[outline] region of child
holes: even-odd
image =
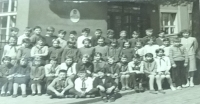
[[[31,57],[35,58],[36,57],[40,57],[45,61],[46,61],[48,53],[48,47],[43,45],[45,44],[43,39],[39,39],[37,42],[37,43],[31,50]]]
[[[105,68],[105,64],[106,64],[102,59],[102,54],[97,52],[96,54],[95,52],[93,64],[94,65],[94,69],[92,75],[93,78],[98,77],[98,71],[101,70]]]
[[[138,92],[143,92],[144,90],[142,85],[144,77],[143,73],[144,72],[140,70],[141,68],[140,69],[141,65],[141,56],[137,54],[134,54],[132,58],[132,61],[128,63],[128,69],[130,76],[130,86],[132,89],[133,87],[135,91]]]
[[[60,66],[59,65],[57,72],[56,70],[56,75],[58,75],[59,70],[66,70],[66,73],[67,77],[72,79],[72,81],[74,81],[77,73],[76,67],[77,63],[75,62],[74,61],[73,56],[66,56],[65,58],[65,62],[61,63]]]
[[[131,44],[131,47],[134,48],[135,48],[136,44],[136,42],[141,41],[143,40],[140,38],[139,37],[140,33],[136,31],[133,31],[132,37],[134,38],[130,39],[129,40]]]
[[[174,80],[176,86],[178,90],[182,89],[181,86],[183,87],[187,87],[185,86],[186,82],[185,84],[186,76],[186,68],[185,68],[188,64],[188,60],[187,51],[184,46],[181,45],[181,39],[179,38],[175,38],[173,41],[174,45],[170,48],[170,52],[169,55],[172,66],[173,67],[172,72],[172,77]]]
[[[52,44],[52,48],[51,46],[48,51],[49,52],[48,55],[50,60],[53,56],[54,57],[58,60],[56,60],[57,62],[57,64],[61,64],[61,57],[63,50],[64,49],[60,47],[60,41],[55,39],[56,40],[52,40],[53,46]]]
[[[165,30],[164,32],[163,30],[159,32],[158,36],[159,36],[156,40],[156,44],[160,46],[164,45],[163,42],[163,41],[165,38]]]
[[[198,48],[198,43],[196,38],[195,37],[191,37],[191,34],[189,30],[183,30],[182,33],[183,38],[181,38],[181,44],[185,47],[187,52],[187,56],[189,57],[189,64],[188,75],[186,87],[187,86],[193,87],[194,85],[193,81],[194,73],[197,69],[196,66],[196,61],[195,54]]]
[[[115,60],[114,57],[110,56],[108,56],[108,61],[105,66],[106,73],[104,73],[108,76],[112,77],[115,81],[117,84],[117,88],[114,90],[119,91],[118,87],[119,83],[119,77],[120,71],[120,67],[116,62],[115,64]]]
[[[67,40],[72,40],[76,41],[77,33],[76,31],[70,31],[69,35],[69,39]]]
[[[2,60],[3,63],[0,65],[0,83],[1,83],[0,85],[2,86],[1,89],[1,94],[2,98],[4,96],[10,96],[11,94],[13,82],[12,78],[13,80],[13,78],[11,74],[11,70],[13,67],[13,65],[11,63],[11,57],[5,56],[4,56]]]
[[[18,37],[19,29],[16,27],[12,27],[10,30],[11,34],[10,33],[11,38],[13,36]]]
[[[53,35],[55,30],[55,28],[50,26],[51,27],[47,27],[46,32],[46,36],[45,34],[44,38],[46,42],[46,44],[45,45],[49,47],[51,47],[53,43],[53,39],[54,41],[57,37]]]
[[[122,85],[122,89],[121,90],[123,91],[132,89],[129,87],[129,82],[128,84],[130,75],[129,73],[128,66],[128,56],[124,55],[122,55],[120,59],[120,62],[118,64],[120,67],[120,78]]]
[[[132,60],[132,56],[136,53],[135,52],[133,48],[131,48],[131,43],[129,41],[125,41],[127,42],[124,42],[123,47],[121,54],[123,55],[123,54],[129,57],[127,58],[128,60],[126,61],[130,62]]]
[[[137,41],[134,49],[135,53],[136,55],[137,53],[140,57],[144,57],[144,50],[143,45],[141,41]]]
[[[93,89],[93,80],[90,76],[89,78],[86,73],[84,72],[86,71],[79,71],[78,74],[78,78],[75,80],[74,85],[74,89],[73,93],[74,93],[76,98],[89,97],[95,97],[94,93],[95,94],[97,92],[96,89]]]
[[[41,91],[42,89],[42,85],[41,85],[43,81],[43,79],[45,75],[45,71],[43,66],[41,66],[42,62],[42,59],[38,57],[37,56],[34,60],[34,66],[31,67],[30,77],[31,79],[31,84],[32,96],[35,96],[36,92],[36,88],[37,88],[37,92],[38,96],[41,96],[42,95]]]
[[[119,45],[122,49],[123,47],[123,45],[125,41],[128,41],[127,36],[127,32],[124,30],[123,29],[120,33],[120,38],[118,40]]]
[[[147,40],[147,45],[146,45],[142,48],[144,48],[144,54],[151,53],[153,54],[153,57],[156,57],[156,53],[155,52],[159,47],[159,46],[155,44],[155,38],[150,38],[148,39]]]
[[[156,73],[157,71],[156,77],[156,81],[158,88],[158,92],[163,93],[165,93],[162,88],[162,83],[164,78],[165,78],[167,79],[169,84],[172,91],[176,90],[173,85],[173,84],[170,74],[169,70],[171,69],[171,63],[169,57],[165,56],[164,55],[164,49],[160,48],[156,50],[157,58],[156,56],[155,60],[157,64],[157,69]]]
[[[117,60],[115,61],[118,62],[121,54],[122,49],[120,49],[122,48],[118,46],[118,43],[116,39],[114,39],[110,42],[112,43],[109,45],[107,56],[115,56],[113,57]]]
[[[62,61],[63,63],[65,61],[65,57],[68,56],[73,56],[74,61],[77,62],[78,62],[80,54],[79,50],[75,47],[76,41],[71,41],[73,40],[67,42],[67,47],[65,47],[62,53],[61,63]]]
[[[29,38],[25,38],[25,40],[24,38],[22,42],[24,43],[21,43],[25,46],[23,47],[21,47],[18,51],[18,60],[19,60],[23,57],[29,59],[27,60],[31,61],[31,48],[32,48],[31,44],[31,40]]]
[[[71,93],[72,91],[72,89],[74,85],[71,79],[66,77],[66,71],[64,70],[60,70],[57,78],[54,79],[48,87],[48,89],[47,93],[52,96],[50,97],[51,99],[54,98],[64,98],[65,96],[66,95]]]
[[[65,48],[67,44],[67,41],[64,39],[67,33],[67,32],[63,30],[59,30],[58,32],[58,36],[57,40],[60,41],[59,47],[60,46],[61,48]]]
[[[100,37],[102,37],[102,30],[100,29],[96,29],[95,34],[96,35],[92,36],[91,41],[91,45],[94,47],[98,45],[98,43],[97,42]]]
[[[87,38],[83,40],[84,47],[82,47],[78,49],[80,51],[80,55],[79,58],[81,58],[84,54],[88,54],[90,57],[91,58],[93,58],[95,50],[94,47],[91,47],[91,40]],[[92,60],[93,60],[94,59],[92,59]]]
[[[98,73],[98,78],[97,76],[93,82],[93,88],[97,88],[101,97],[104,102],[108,102],[108,99],[110,102],[114,102],[115,100],[115,92],[114,92],[117,87],[117,83],[114,81],[112,77],[108,76],[106,76],[105,71],[106,70],[99,70]]]
[[[37,42],[41,39],[45,39],[44,38],[41,34],[42,28],[39,26],[35,26],[34,30],[33,28],[34,32],[34,33],[30,38],[32,45],[35,46]]]
[[[156,73],[157,67],[156,61],[153,59],[153,54],[152,53],[149,53],[145,54],[145,61],[142,61],[141,65],[140,69],[141,68],[140,70],[142,73],[143,71],[147,79],[148,78],[149,79],[149,83],[150,93],[155,94],[157,94],[154,88],[154,81]]]
[[[147,36],[143,37],[142,41],[143,39],[143,43],[146,43],[147,43],[149,39],[154,38],[155,40],[155,37],[151,35],[153,35],[153,29],[146,29],[145,33],[146,31],[146,35]],[[147,44],[145,44],[145,45],[146,45]]]
[[[106,45],[105,44],[105,38],[101,37],[100,37],[97,42],[98,44],[99,45],[95,46],[95,52],[98,52],[102,54],[103,61],[104,60],[106,60],[106,58],[108,50],[108,46]]]
[[[90,39],[92,38],[89,36],[90,30],[89,28],[84,28],[82,31],[82,36],[78,37],[77,42],[77,48],[80,48],[84,46],[83,44],[83,40],[87,38]]]
[[[108,29],[107,32],[107,37],[105,39],[105,44],[109,46],[111,43],[114,38],[115,40],[114,35],[114,31],[112,29]]]
[[[50,59],[50,63],[45,65],[44,67],[46,80],[46,86],[47,86],[54,80],[56,76],[57,66],[57,58],[55,57],[51,57]]]
[[[26,27],[24,31],[24,34],[18,37],[17,45],[22,45],[23,43],[23,39],[27,39],[28,37],[28,40],[31,36],[30,37],[32,30],[32,28],[28,27]]]
[[[15,37],[11,36],[10,38],[9,36],[9,43],[4,46],[4,50],[2,55],[2,59],[4,56],[8,56],[11,57],[11,62],[14,66],[17,60],[17,54],[20,47],[18,46],[17,45],[17,37]]]
[[[169,58],[169,51],[171,47],[169,38],[165,38],[164,40],[163,38],[163,45],[159,47],[165,50],[164,51],[165,53],[164,52],[165,56],[168,56]]]
[[[13,87],[13,96],[11,97],[16,98],[18,95],[17,96],[18,90],[19,85],[20,85],[22,93],[22,97],[27,97],[26,92],[26,86],[27,88],[26,84],[27,85],[30,78],[30,71],[31,69],[29,65],[28,64],[28,59],[26,58],[21,58],[21,60],[20,60],[18,65],[14,66],[12,73],[14,75],[13,78],[13,84],[14,82]]]
[[[93,70],[93,64],[89,61],[90,57],[88,54],[84,54],[86,55],[83,55],[81,62],[78,62],[76,66],[77,73],[80,71],[85,71],[85,73],[88,73],[86,74],[90,76],[92,74]]]

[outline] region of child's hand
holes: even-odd
[[[165,72],[166,75],[170,75],[170,73],[168,70],[166,71]]]
[[[187,62],[186,64],[185,62],[184,67],[188,66]]]
[[[176,64],[173,64],[172,67],[175,68],[176,66]]]
[[[105,91],[105,88],[103,86],[99,85],[96,87],[100,89],[100,91]]]

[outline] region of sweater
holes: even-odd
[[[10,44],[6,44],[4,47],[4,49],[2,59],[4,56],[8,56],[12,58],[13,59],[17,59],[17,57],[18,51],[20,47],[18,46],[11,46]]]
[[[71,47],[68,47],[64,48],[64,49],[62,53],[61,62],[64,62],[65,61],[65,57],[68,56],[72,56],[75,62],[78,62],[79,58],[79,54],[80,54],[79,50],[75,47],[69,48]]]
[[[30,77],[31,79],[38,78],[41,80],[43,79],[45,75],[45,71],[43,66],[38,66],[40,67],[34,66],[31,67]]]
[[[104,45],[106,46],[101,46],[97,45],[96,47],[95,45],[95,52],[98,52],[102,54],[102,58],[105,60],[108,58],[106,57],[108,52],[108,46]]]
[[[106,63],[104,61],[100,61],[96,62],[98,61],[93,61],[94,68],[93,73],[98,73],[98,71],[103,70],[104,70],[105,66]]]
[[[118,41],[118,46],[122,48],[123,48],[123,45],[125,41],[128,41],[128,39],[124,39],[120,38],[116,41]]]
[[[68,78],[61,80],[61,79],[57,77],[57,78],[54,79],[49,86],[50,86],[57,90],[58,91],[63,90],[67,87],[73,88],[74,85],[71,79],[69,78]]]
[[[131,38],[133,39],[129,39],[130,44],[131,42],[131,47],[134,48],[136,44],[136,42],[141,41],[142,43],[142,38]]]
[[[191,37],[187,38],[181,38],[181,42],[182,44],[186,49],[188,55],[190,56],[191,55],[195,55],[196,52],[198,48],[198,43],[196,39],[197,38]]]
[[[118,74],[119,76],[120,71],[120,67],[117,63],[113,63],[113,64],[106,63],[105,67],[106,73],[107,74],[113,74],[111,75]]]
[[[77,48],[79,48],[84,47],[83,42],[84,38],[85,40],[86,38],[91,39],[91,37],[89,35],[88,37],[81,35],[83,36],[78,37],[77,42]]]
[[[29,58],[30,60],[31,56],[31,49],[33,48],[29,47],[21,47],[18,51],[18,59],[21,59],[22,57]]]
[[[3,64],[1,65],[0,66],[0,77],[6,77],[11,74],[12,74],[12,70],[13,66],[12,64],[8,64],[8,65]]]
[[[43,54],[39,56],[42,57],[44,59],[46,59],[46,57],[48,54],[48,47],[47,46],[43,46],[37,47],[39,46],[34,46],[31,50],[31,57],[36,57],[36,54]]]
[[[57,36],[52,35],[54,36],[46,36],[45,34],[44,38],[46,43],[45,45],[49,47],[52,47],[53,43],[53,40],[57,38]]]
[[[31,76],[30,75],[31,68],[27,65],[28,66],[17,65],[12,68],[12,72],[10,73],[14,74],[18,74],[25,75],[27,77]]]
[[[141,64],[141,68],[140,66],[141,69],[140,70],[145,73],[150,73],[158,71],[157,70],[157,66],[156,61],[153,60],[153,61],[148,62],[150,61],[142,61]]]
[[[125,55],[129,58],[127,58],[129,63],[131,60],[132,62],[132,57],[135,53],[135,50],[132,48],[127,48],[129,49],[123,48],[121,54],[122,56],[123,54]]]
[[[49,48],[49,52],[48,55],[50,60],[53,56],[54,57],[57,59],[57,63],[61,63],[61,57],[63,50],[63,48],[59,47],[55,48],[57,47],[51,47]]]
[[[118,62],[119,61],[122,50],[121,47],[111,47],[111,45],[108,49],[107,54],[107,56],[113,56],[115,58],[115,62]]]
[[[141,64],[141,62],[135,63],[137,62],[132,61],[128,63],[128,70],[131,74],[131,72],[142,71],[140,70]]]
[[[72,75],[76,75],[77,73],[76,67],[77,63],[73,63],[70,65],[65,64],[67,63],[61,63],[58,67],[56,71],[56,75],[58,75],[60,70],[66,70],[67,71],[67,75],[68,77]]]
[[[82,47],[78,49],[80,53],[79,59],[80,57],[81,59],[84,54],[87,54],[91,57],[89,58],[93,58],[95,50],[95,48],[93,47],[88,48]]]
[[[37,45],[35,44],[42,38],[43,39],[45,38],[41,35],[37,35],[35,34],[31,36],[30,39],[33,46]]]
[[[94,63],[87,62],[89,63],[84,63],[80,62],[76,64],[76,72],[79,73],[79,71],[86,71],[84,72],[90,71],[92,73],[94,68],[92,67],[94,67],[93,64]]]
[[[161,38],[159,37],[157,38],[156,39],[156,44],[160,46],[164,45],[163,44],[163,39],[165,38]]]

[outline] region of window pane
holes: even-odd
[[[12,3],[10,4],[12,5],[11,8],[11,12],[16,12],[17,10],[17,0],[11,0]]]
[[[4,12],[8,12],[8,8],[9,0],[0,0],[0,13]]]
[[[7,26],[7,18],[9,17],[5,16],[4,17],[0,17],[0,21],[1,25],[0,23],[0,28],[6,28]]]
[[[16,16],[11,16],[10,20],[11,18],[10,23],[10,27],[15,27],[16,25]]]
[[[6,29],[0,29],[0,35],[6,35]]]

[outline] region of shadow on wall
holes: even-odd
[[[71,10],[74,9],[78,9],[80,13],[80,18],[82,19],[86,19],[103,20],[103,19],[107,20],[107,3],[97,3],[99,2],[95,3],[89,2],[79,3],[69,2],[65,2],[61,0],[49,0],[49,6],[50,10],[56,14],[61,18],[65,18],[69,19],[71,17],[67,14],[70,14]]]

